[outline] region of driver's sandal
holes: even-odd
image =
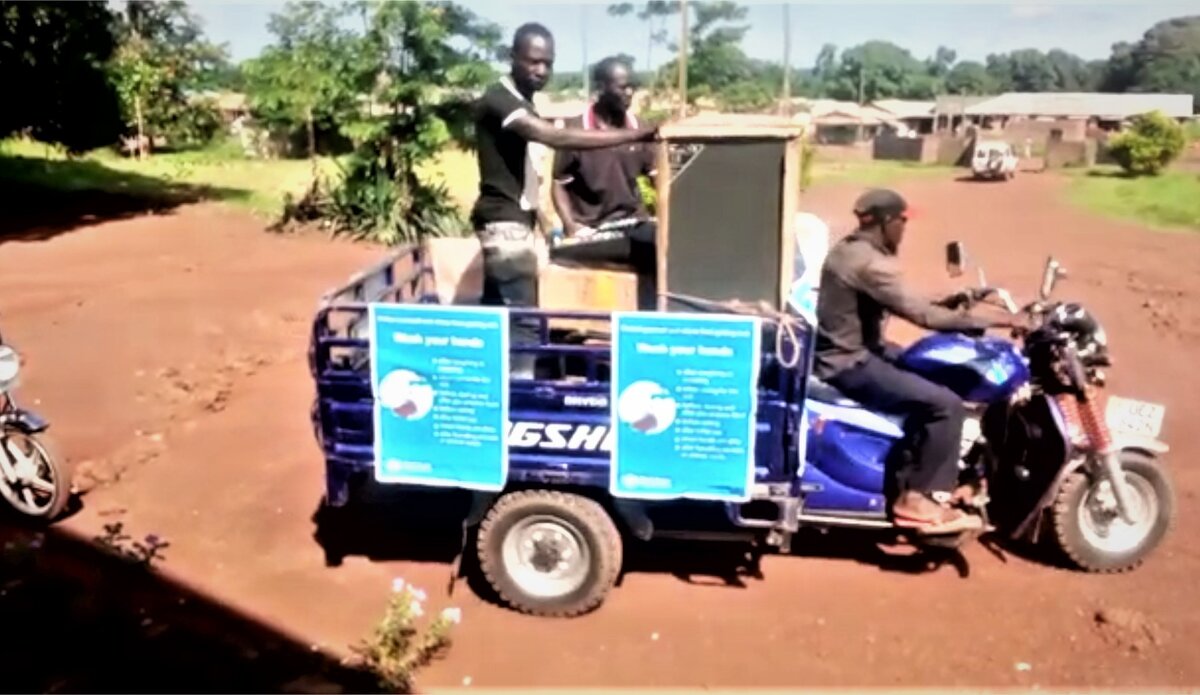
[[[920,535],[931,535],[954,534],[972,531],[981,531],[984,527],[983,519],[977,515],[968,513],[962,510],[940,504],[919,493],[908,493],[897,501],[892,508],[893,522],[897,527],[915,530]]]

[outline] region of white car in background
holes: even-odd
[[[971,167],[974,178],[979,179],[1011,179],[1015,177],[1019,159],[1010,143],[1003,141],[977,141],[974,150],[971,160]]]

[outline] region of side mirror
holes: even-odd
[[[1042,301],[1048,299],[1052,293],[1057,282],[1061,278],[1066,277],[1066,271],[1053,257],[1049,257],[1045,266],[1039,291],[1039,297]]]
[[[964,246],[961,242],[955,241],[946,245],[946,265],[949,276],[955,278],[960,277],[964,272],[966,261],[966,254]]]

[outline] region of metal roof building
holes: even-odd
[[[936,101],[905,100],[899,99],[881,99],[871,102],[870,106],[877,110],[883,111],[898,120],[927,119],[933,119]]]
[[[965,106],[963,113],[969,116],[1011,116],[1069,118],[1095,118],[1103,120],[1124,120],[1131,117],[1157,110],[1172,118],[1183,119],[1193,117],[1193,96],[1189,94],[1091,93],[1013,93],[1004,94]]]

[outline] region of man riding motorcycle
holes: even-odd
[[[905,417],[905,430],[915,446],[911,461],[896,472],[897,493],[891,509],[894,523],[927,534],[957,533],[982,528],[982,519],[951,506],[965,412],[963,401],[950,391],[894,364],[895,350],[885,343],[882,330],[886,311],[924,328],[937,331],[979,331],[994,327],[1016,327],[1013,317],[992,319],[966,314],[915,295],[902,282],[897,255],[910,213],[908,203],[895,191],[878,189],[865,192],[853,206],[859,227],[831,248],[823,266],[817,310],[818,327],[814,374],[866,408]]]

